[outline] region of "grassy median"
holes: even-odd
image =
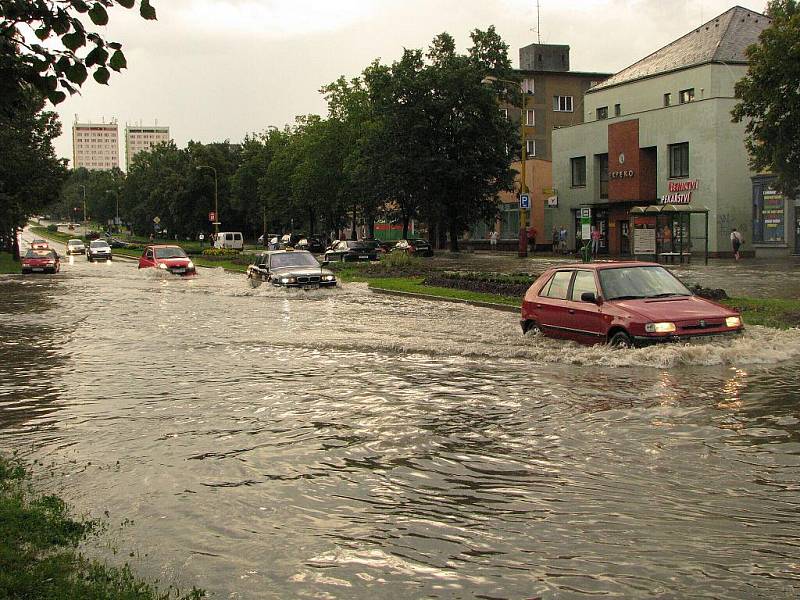
[[[136,577],[129,565],[113,567],[83,556],[78,550],[78,545],[89,539],[99,528],[99,522],[76,518],[67,504],[57,496],[38,494],[32,490],[32,473],[16,458],[0,457],[0,598],[35,600],[71,600],[76,598],[94,600],[139,600],[196,599],[205,597],[205,592],[196,588],[184,595],[174,588],[161,589]]]
[[[14,260],[12,254],[8,252],[0,251],[0,274],[17,274],[21,273],[20,262]]]

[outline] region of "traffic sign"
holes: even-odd
[[[208,217],[209,221],[213,223],[215,220],[216,222],[216,213],[212,211],[213,212],[209,212]]]
[[[520,194],[519,199],[519,207],[522,209],[529,209],[530,207],[530,195],[528,194]]]
[[[153,218],[153,222],[156,224],[159,224],[161,220],[160,221],[160,217],[157,216]]]

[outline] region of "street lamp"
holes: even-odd
[[[214,184],[215,218],[214,222],[215,230],[215,239],[217,238],[219,231],[219,225],[220,223],[218,207],[218,194],[217,175],[217,171],[215,167],[207,165],[199,165],[195,167],[198,171],[204,168],[211,169],[214,174]]]
[[[508,83],[519,87],[522,99],[521,107],[520,120],[521,150],[521,169],[520,174],[521,178],[520,195],[527,193],[526,172],[527,146],[525,132],[525,123],[527,99],[527,94],[523,87],[521,82],[510,80],[502,79],[492,76],[486,76],[480,83],[488,85],[498,82]],[[518,257],[527,257],[528,253],[528,245],[526,227],[526,210],[522,207],[520,202],[520,227],[518,241]]]
[[[83,191],[83,234],[85,239],[87,233],[87,228],[86,205],[86,189],[85,185],[80,185]]]

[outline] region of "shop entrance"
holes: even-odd
[[[630,222],[627,220],[618,221],[619,243],[619,254],[622,256],[626,256],[630,255]]]

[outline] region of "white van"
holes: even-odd
[[[214,241],[214,248],[221,248],[239,250],[243,250],[243,237],[241,232],[220,232]]]

